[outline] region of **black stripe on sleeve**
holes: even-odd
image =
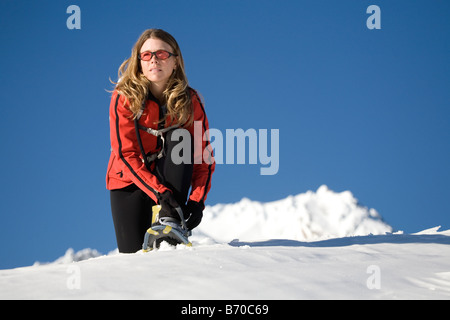
[[[118,104],[119,99],[120,95],[118,93],[116,100],[114,109],[116,118],[116,132],[119,148],[118,153],[119,151],[119,157],[124,163],[133,175],[150,191],[158,198],[159,197],[159,193],[148,185],[136,172],[132,167],[126,160],[122,153],[122,144],[120,136],[119,125]]]

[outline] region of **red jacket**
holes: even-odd
[[[129,109],[129,101],[115,90],[112,96],[110,107],[110,137],[112,150],[108,166],[106,178],[107,189],[111,190],[123,188],[134,183],[156,202],[159,194],[168,190],[146,167],[142,160],[142,154],[138,142],[132,113]],[[202,137],[205,131],[209,129],[208,121],[202,103],[195,90],[191,90],[191,94],[194,112],[194,121],[198,121],[196,127],[198,131],[201,127],[201,135],[196,132],[197,141],[194,140],[194,124],[187,128],[194,142],[198,146],[194,150],[204,151],[206,147],[211,155],[212,160],[206,163],[202,156],[201,164],[198,158],[194,161],[193,175],[191,182],[192,189],[189,199],[198,202],[205,199],[211,186],[211,177],[215,167],[215,163],[212,157],[212,149],[209,141],[203,141]],[[146,102],[145,110],[138,122],[141,126],[157,129],[160,109],[157,102],[151,99]],[[145,153],[158,151],[156,137],[141,130],[140,134]]]

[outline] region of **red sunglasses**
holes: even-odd
[[[163,60],[167,59],[172,56],[176,56],[178,55],[164,50],[159,50],[154,52],[149,51],[145,51],[141,53],[138,55],[138,59],[142,60],[143,61],[150,61],[152,58],[154,54],[158,59]]]

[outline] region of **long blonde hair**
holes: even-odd
[[[143,32],[133,47],[131,57],[124,61],[119,68],[118,73],[118,81],[115,88],[119,93],[123,95],[128,99],[134,119],[139,112],[142,104],[147,98],[149,93],[151,83],[142,73],[140,61],[138,58],[139,52],[145,41],[151,38],[162,40],[171,46],[178,59],[177,67],[169,78],[166,89],[163,94],[167,108],[167,115],[171,118],[172,124],[187,125],[193,123],[193,111],[192,102],[189,90],[188,81],[185,73],[184,62],[179,46],[174,37],[164,30],[158,29],[148,29]]]

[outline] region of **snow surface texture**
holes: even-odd
[[[78,252],[69,249],[64,256],[51,263],[0,271],[0,299],[187,299],[293,299],[450,299],[450,231],[439,231],[439,227],[412,234],[392,233],[392,228],[384,222],[375,210],[360,206],[350,192],[335,193],[322,186],[316,191],[265,204],[244,199],[240,203],[207,207],[202,225],[191,238],[194,246],[190,248],[180,245],[175,248],[163,244],[160,250],[147,253],[119,254],[116,250],[104,256],[95,250],[85,249]]]

